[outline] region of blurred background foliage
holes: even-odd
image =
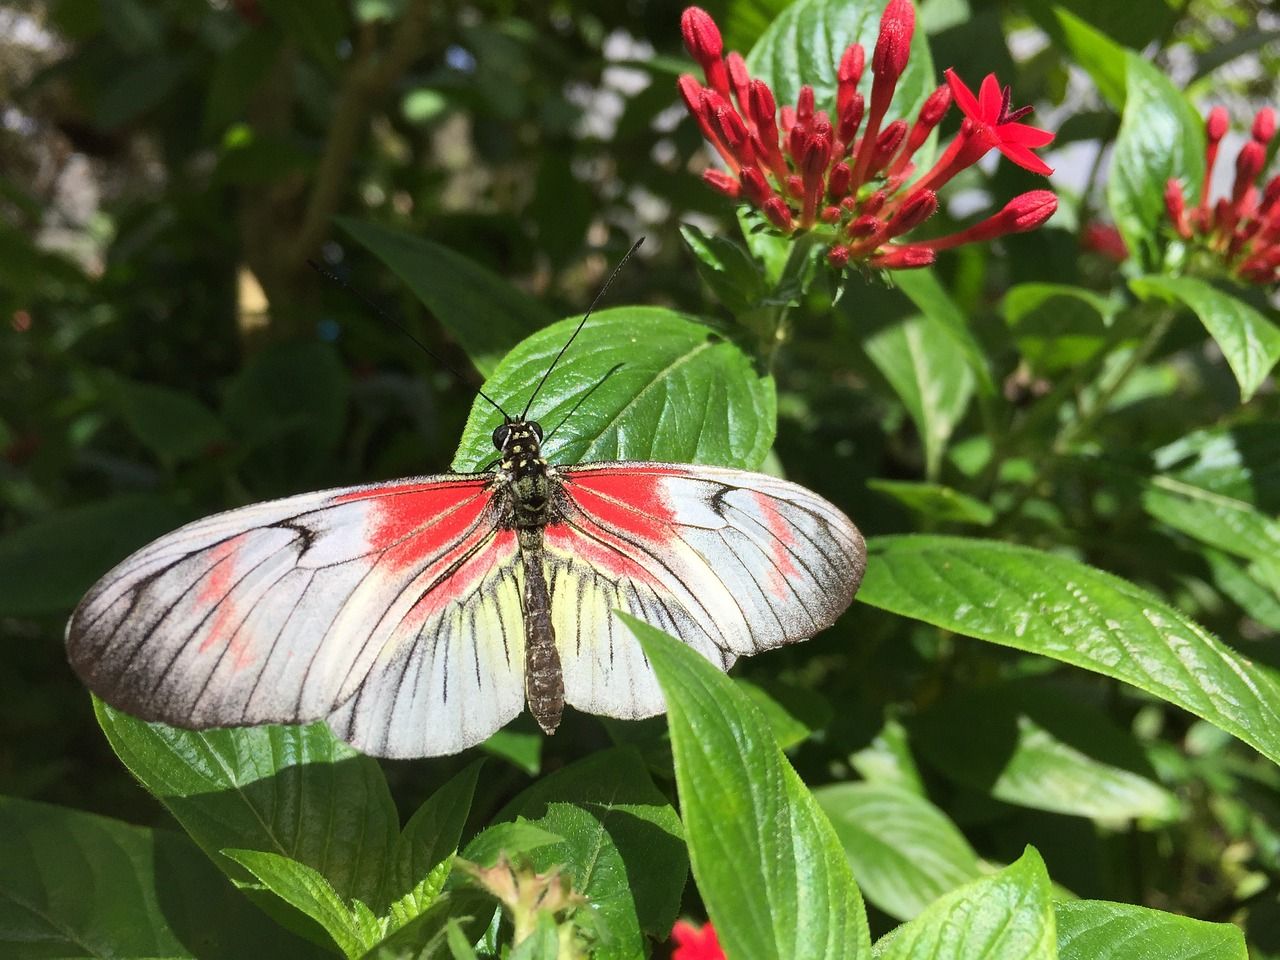
[[[632,238],[648,235],[641,260],[621,274],[608,301],[665,305],[720,316],[678,234],[681,222],[731,234],[734,209],[698,181],[707,156],[673,89],[687,63],[679,44],[680,2],[431,2],[420,0],[57,0],[0,4],[0,750],[0,792],[158,823],[97,729],[87,695],[63,661],[62,623],[83,590],[126,552],[186,519],[283,493],[441,470],[451,461],[479,376],[440,319],[333,219],[391,226],[445,248],[434,269],[451,270],[450,250],[490,270],[542,303],[549,318],[580,313]],[[1092,820],[1006,803],[947,773],[946,722],[922,725],[919,743],[936,745],[943,804],[984,856],[1012,861],[1033,836],[1055,879],[1083,895],[1125,899],[1219,920],[1253,898],[1257,945],[1280,952],[1280,932],[1268,932],[1280,859],[1280,815],[1274,771],[1248,750],[1114,685],[1075,675],[1055,695],[1094,704],[1157,745],[1147,757],[1181,785],[1188,815],[1160,829],[1102,828]],[[1015,282],[1075,283],[1109,294],[1112,265],[1079,247],[1079,229],[1103,206],[1101,145],[1115,136],[1119,116],[1050,37],[1040,1],[924,0],[919,11],[937,63],[975,79],[994,69],[1059,137],[1052,157],[1064,206],[1048,227],[1005,244],[945,254],[938,271],[971,321],[1001,383],[1004,416],[1044,395],[1054,370],[1026,366],[999,310],[1002,293]],[[907,310],[898,291],[855,277],[835,312],[820,284],[779,361],[778,460],[791,476],[839,502],[869,534],[948,526],[912,512],[865,481],[921,478],[924,453],[905,410],[860,347],[870,331]],[[762,674],[790,682],[792,708],[825,733],[799,746],[795,761],[811,785],[893,756],[881,728],[888,704],[930,705],[950,688],[1035,676],[1050,665],[857,608],[818,641],[772,655]],[[1276,627],[1243,613],[1213,587],[1203,556],[1149,521],[1122,480],[1061,464],[1053,501],[1007,489],[1036,471],[1034,457],[1012,458],[978,485],[995,494],[996,536],[1042,545],[1068,544],[1093,562],[1162,592],[1259,659],[1277,664]],[[1239,107],[1274,97],[1280,23],[1264,3],[1073,0],[1064,5],[1123,44],[1149,53],[1194,96]],[[1201,328],[1187,316],[1160,349],[1178,363],[1150,367],[1099,430],[1099,443],[1135,458],[1238,409],[1235,383],[1199,346]],[[461,384],[363,306],[305,266],[318,257],[417,333],[472,379]],[[1035,183],[1005,163],[973,172],[945,216],[958,220]],[[736,49],[748,49],[783,0],[731,0],[709,5]],[[544,770],[607,742],[599,723],[575,716],[545,748]],[[395,789],[417,799],[453,760],[390,766]],[[1249,415],[1275,419],[1276,394],[1263,392]],[[964,476],[966,444],[960,439],[945,470]],[[1185,751],[1161,750],[1157,736],[1183,740]],[[970,530],[992,520],[965,514]]]

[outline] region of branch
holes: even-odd
[[[289,265],[299,265],[324,241],[332,217],[337,211],[347,185],[350,166],[366,130],[370,112],[400,78],[420,53],[430,17],[430,0],[410,0],[404,13],[395,26],[391,40],[384,54],[378,58],[372,40],[372,26],[360,39],[354,61],[345,76],[338,94],[320,162],[299,228],[286,248]]]

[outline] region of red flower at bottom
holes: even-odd
[[[709,922],[700,929],[688,922],[681,920],[674,925],[672,936],[677,945],[672,955],[672,960],[725,960],[725,956],[719,944],[713,925]]]

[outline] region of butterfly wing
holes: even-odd
[[[544,529],[544,547],[555,631],[564,673],[566,702],[594,714],[634,718],[661,712],[664,700],[638,643],[611,612],[623,609],[673,634],[727,670],[735,658],[810,637],[830,625],[849,606],[865,568],[865,547],[860,533],[838,508],[805,488],[770,476],[725,468],[654,463],[603,463],[558,470],[566,494],[562,521]]]
[[[305,495],[238,509],[189,524],[134,553],[99,581],[74,612],[67,631],[68,658],[87,686],[109,703],[141,717],[195,729],[270,722],[307,722],[325,717],[338,735],[366,752],[390,757],[452,753],[487,737],[521,711],[523,703],[524,646],[520,604],[522,574],[514,532],[497,526],[491,476],[435,476]]]

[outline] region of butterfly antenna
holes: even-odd
[[[467,380],[456,368],[426,345],[405,326],[344,279],[313,259],[307,259],[307,264],[320,275],[338,284],[359,301],[378,317],[395,328],[407,337],[425,353],[452,374],[461,382],[466,384]],[[475,388],[478,395],[491,404],[508,421],[512,420],[504,409],[481,389]]]
[[[554,428],[543,437],[541,443],[545,445],[556,432],[572,417],[587,398],[611,376],[625,364],[619,362],[611,368],[576,401],[571,409]]]
[[[595,308],[622,268],[643,243],[645,238],[641,236],[621,259],[604,283],[590,304],[585,314],[573,333],[564,344],[555,358],[543,375],[529,399],[520,418],[522,420],[526,419],[536,397],[552,372],[568,348],[583,328]]]

